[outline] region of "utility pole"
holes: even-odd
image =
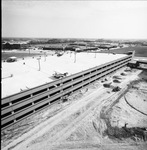
[[[44,61],[46,61],[46,52],[44,52],[44,57],[45,57]]]
[[[41,58],[37,58],[39,67],[38,71],[40,71],[41,70],[40,61]]]
[[[132,60],[130,61],[133,61],[135,55],[135,51],[133,51],[132,54]]]
[[[95,52],[95,59],[96,57],[96,50]]]
[[[76,48],[75,51],[75,55],[74,64],[76,61]]]
[[[63,49],[63,52],[65,52],[66,45],[62,45]]]
[[[67,46],[67,44],[62,44],[63,51],[65,54],[66,51],[65,50]]]

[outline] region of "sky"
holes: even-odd
[[[69,0],[70,1],[64,0],[49,1],[41,0],[2,0],[2,37],[26,37],[49,38],[100,38],[123,39],[147,39],[147,1],[102,1],[98,1],[82,0],[84,1],[76,0],[75,1]]]

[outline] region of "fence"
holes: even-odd
[[[2,99],[1,110],[1,121],[2,129],[4,129],[29,116],[59,101],[64,96],[70,95],[72,93],[86,86],[87,86],[97,80],[125,66],[132,59],[132,55],[130,55],[107,63],[99,66],[94,67],[89,69],[63,78],[43,85],[34,88],[6,97]]]

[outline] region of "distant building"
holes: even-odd
[[[3,43],[2,45],[2,49],[20,49],[21,47],[21,45],[19,44],[11,44],[7,42],[8,43]]]
[[[103,49],[108,49],[108,50],[112,48],[117,48],[119,46],[116,45],[106,44],[102,44],[98,46],[98,48]]]
[[[65,46],[67,47],[59,46],[49,46],[47,47],[43,47],[43,50],[61,50],[59,51],[64,50],[76,51],[74,50],[76,49],[72,46]]]
[[[5,44],[3,41],[2,45],[2,49],[23,49],[24,47],[24,49],[28,48],[28,44],[26,43],[14,43],[16,42],[12,43],[6,42]]]

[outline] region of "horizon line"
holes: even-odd
[[[73,37],[8,37],[4,36],[6,37],[2,37],[2,39],[5,38],[27,38],[25,39],[29,38],[28,39],[32,38],[41,39],[103,39],[116,40],[147,40],[147,38],[102,38],[104,37],[100,38],[91,38],[77,37],[79,38]]]

